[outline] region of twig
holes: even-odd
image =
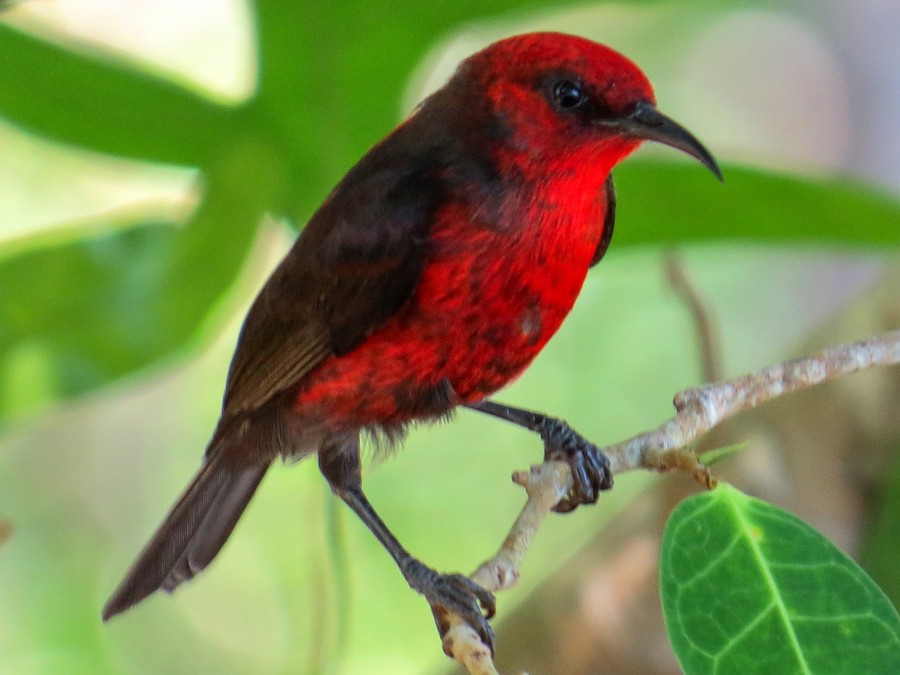
[[[856,342],[826,349],[810,356],[789,361],[729,380],[707,384],[678,393],[673,402],[678,414],[656,429],[603,449],[609,459],[613,473],[642,468],[660,470],[674,468],[665,455],[686,447],[721,422],[739,413],[756,407],[772,399],[869,368],[900,363],[900,330]]]
[[[704,381],[714,381],[722,378],[722,355],[717,327],[707,302],[687,274],[683,260],[679,254],[670,250],[665,257],[666,278],[673,291],[682,299],[694,323],[700,350],[702,372]]]
[[[810,356],[789,361],[729,380],[707,384],[680,392],[674,398],[675,415],[657,428],[601,450],[607,455],[613,474],[642,468],[657,471],[676,469],[688,471],[707,487],[713,487],[716,481],[688,447],[701,436],[725,420],[780,396],[798,391],[872,367],[900,364],[900,330],[856,342],[826,349]],[[497,591],[511,587],[519,579],[521,562],[540,524],[553,507],[572,487],[571,476],[567,465],[554,462],[532,467],[530,471],[514,473],[513,480],[526,488],[528,500],[497,554],[479,567],[471,578],[488,590]],[[445,639],[445,650],[473,673],[480,675],[496,673],[487,648],[475,633],[454,616],[455,624]]]
[[[450,626],[443,639],[444,651],[465,667],[470,675],[499,675],[493,662],[490,649],[483,643],[475,630],[455,614],[451,614],[449,618]]]
[[[514,472],[512,480],[524,488],[529,498],[496,555],[481,565],[471,576],[474,581],[484,587],[496,591],[510,588],[518,582],[520,567],[534,536],[544,519],[556,504],[566,495],[571,485],[571,477],[568,465],[560,462],[551,462],[531,467],[529,471]]]

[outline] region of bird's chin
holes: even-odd
[[[640,147],[643,141],[642,139],[620,135],[616,135],[604,139],[592,149],[592,157],[588,162],[595,172],[605,180],[614,167]]]

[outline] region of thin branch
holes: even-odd
[[[603,449],[610,461],[613,473],[642,468],[660,470],[675,468],[665,456],[689,445],[724,420],[783,395],[806,389],[826,381],[849,375],[868,368],[900,363],[900,330],[856,342],[826,349],[810,356],[789,361],[729,380],[702,385],[676,394],[673,402],[678,414],[656,429]]]
[[[675,415],[657,428],[601,450],[608,456],[613,474],[642,468],[657,471],[677,469],[689,472],[707,487],[713,487],[716,481],[689,448],[698,438],[725,420],[776,398],[873,367],[900,364],[900,329],[867,339],[823,350],[810,356],[789,361],[729,380],[707,384],[680,392],[674,398]],[[497,554],[480,566],[472,576],[473,580],[491,591],[505,590],[515,584],[520,575],[520,565],[541,523],[552,508],[572,488],[571,475],[567,465],[554,462],[532,467],[530,471],[514,473],[513,480],[527,489],[528,499]],[[496,674],[489,651],[474,631],[454,617],[453,627],[444,640],[445,651],[476,675]]]
[[[449,619],[450,627],[443,637],[444,652],[464,666],[470,675],[499,675],[494,664],[490,649],[483,643],[475,630],[455,614],[450,614]]]
[[[722,378],[722,354],[717,327],[707,301],[687,274],[682,257],[676,251],[670,251],[666,254],[665,263],[666,278],[671,288],[683,301],[693,321],[697,335],[700,352],[702,372],[704,381],[714,381]]]

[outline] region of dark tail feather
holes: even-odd
[[[204,465],[112,595],[103,609],[102,616],[104,621],[136,604],[160,588],[170,592],[183,582],[190,579],[207,566],[221,549],[268,469],[268,463],[234,471],[222,466],[220,462],[213,459]]]

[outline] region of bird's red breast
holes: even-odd
[[[503,217],[479,215],[469,204],[452,203],[440,209],[431,231],[426,265],[411,301],[348,354],[330,357],[307,378],[298,395],[295,410],[301,416],[328,420],[351,427],[400,424],[420,415],[431,390],[445,380],[463,403],[479,400],[507,384],[523,371],[553,335],[574,304],[602,235],[606,205],[602,186],[605,174],[593,175],[589,187],[584,176],[575,171],[512,193],[498,205]]]

